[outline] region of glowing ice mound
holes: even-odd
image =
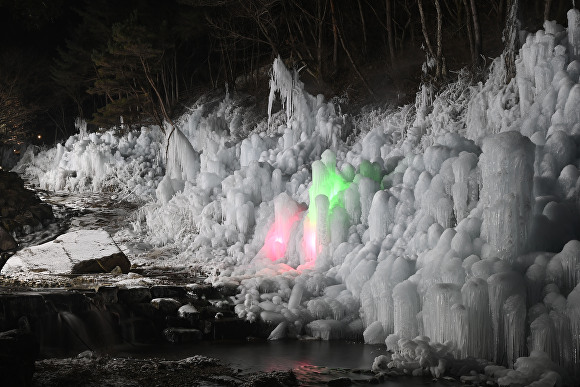
[[[296,223],[300,218],[304,208],[290,198],[285,192],[276,197],[274,201],[274,223],[269,230],[264,243],[264,246],[260,252],[273,262],[281,259],[285,256],[291,236],[296,232]]]

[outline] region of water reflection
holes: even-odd
[[[122,356],[164,358],[170,360],[178,360],[189,356],[202,355],[219,359],[233,368],[241,370],[243,374],[249,372],[283,370],[293,369],[302,386],[324,386],[331,380],[342,378],[350,378],[356,385],[358,381],[365,385],[374,376],[369,371],[375,357],[381,355],[388,354],[385,346],[366,345],[361,343],[334,341],[295,341],[261,341],[253,342],[231,341],[203,342],[191,345],[164,345],[145,349],[137,353],[118,353]],[[411,377],[403,376],[395,379],[388,379],[382,384],[390,387],[409,386],[451,386],[460,384],[444,380],[434,381],[430,378]]]
[[[369,369],[376,356],[387,353],[385,346],[375,346],[358,343],[334,341],[290,341],[222,342],[200,343],[193,346],[174,346],[157,349],[164,353],[155,353],[172,359],[176,359],[197,354],[221,359],[235,367],[251,371],[268,371],[293,369],[312,365],[331,368]]]

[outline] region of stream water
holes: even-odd
[[[343,377],[347,377],[354,381],[363,383],[371,378],[365,371],[369,370],[375,357],[389,354],[385,346],[343,341],[310,341],[284,340],[282,341],[257,341],[253,342],[229,341],[204,342],[189,346],[164,345],[136,350],[118,352],[117,356],[144,357],[142,358],[158,357],[170,360],[175,360],[196,355],[202,355],[219,359],[244,372],[288,370],[292,369],[302,383],[313,386],[322,385],[327,385],[328,381]],[[409,386],[414,387],[427,385],[440,386],[448,386],[459,384],[449,380],[439,380],[435,381],[431,378],[422,378],[406,376],[401,376],[385,381],[382,385],[397,387],[402,386]]]

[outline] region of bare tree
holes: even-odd
[[[519,0],[511,0],[511,4],[509,10],[504,31],[503,32],[503,37],[505,45],[503,56],[506,69],[506,83],[515,76],[516,72],[515,61],[518,48],[518,32],[520,28],[520,24],[518,16],[519,10]]]
[[[550,10],[552,4],[552,0],[545,0],[544,16],[544,20],[549,20]]]
[[[474,58],[473,58],[475,66],[479,66],[481,58],[482,46],[481,30],[480,26],[478,13],[477,6],[475,0],[470,0],[471,12],[473,23],[474,47]]]
[[[386,19],[387,33],[389,52],[391,65],[394,66],[395,52],[394,34],[393,25],[393,15],[392,0],[385,0],[386,4]]]
[[[357,0],[360,16],[361,23],[361,27],[363,38],[363,44],[362,49],[363,55],[365,55],[366,57],[367,51],[367,38],[366,27],[365,18],[362,5],[361,0]]]

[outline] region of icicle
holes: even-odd
[[[379,188],[377,183],[373,180],[367,177],[362,177],[359,182],[360,201],[361,215],[360,222],[364,225],[368,225],[369,219],[369,215],[373,198],[375,193]]]
[[[520,348],[514,344],[519,344],[519,333],[506,331],[506,329],[519,329],[522,334],[524,333],[524,326],[518,326],[525,322],[525,287],[521,274],[511,271],[491,275],[488,279],[489,298],[494,335],[494,361],[499,364],[507,364],[508,359],[512,359],[515,351]],[[507,308],[504,308],[504,303],[512,296],[520,296],[519,301],[523,310],[517,306],[513,300],[508,303]],[[508,345],[513,351],[508,353]],[[509,344],[506,339],[512,340]],[[524,318],[520,319],[523,312]],[[505,313],[511,313],[508,317]],[[509,317],[510,320],[505,320]]]
[[[380,191],[376,192],[372,200],[369,216],[369,231],[371,240],[383,240],[387,235],[389,228],[394,220],[391,216],[389,209],[388,210],[389,194],[385,191]]]
[[[504,303],[502,307],[504,325],[503,331],[505,336],[504,341],[506,345],[507,358],[506,359],[508,367],[512,367],[516,359],[517,359],[525,354],[525,347],[526,343],[525,336],[526,307],[525,296],[517,294],[509,297]]]
[[[296,283],[292,289],[290,297],[288,303],[288,309],[292,311],[296,310],[300,304],[301,303],[304,290],[304,286],[300,283]]]
[[[574,366],[572,348],[573,348],[570,324],[570,321],[565,312],[550,311],[549,315],[554,328],[554,336],[553,340],[557,347],[557,353],[555,353],[553,359],[556,362],[562,366],[571,368]]]
[[[456,346],[455,355],[459,358],[465,358],[467,354],[469,335],[469,318],[467,310],[465,306],[461,304],[454,304],[451,308],[451,312],[452,316],[454,332],[454,342]]]
[[[558,258],[562,264],[563,274],[562,283],[563,281],[562,293],[567,294],[580,283],[580,241],[576,240],[571,240],[563,247],[562,251],[551,259],[555,259]]]
[[[416,284],[408,280],[405,280],[394,287],[392,294],[394,305],[394,311],[393,315],[394,319],[394,331],[397,337],[411,339],[418,335],[417,314],[420,310],[420,300]]]
[[[468,337],[465,350],[468,356],[479,357],[491,360],[493,354],[491,345],[493,341],[493,337],[492,328],[490,324],[491,319],[490,312],[488,290],[488,284],[483,278],[471,278],[463,286],[461,290],[463,303],[467,309],[467,323]]]
[[[454,284],[442,283],[438,283],[430,287],[425,297],[423,311],[423,323],[426,335],[434,341],[442,343],[455,340],[455,335],[451,308],[454,304],[461,303],[461,295],[459,286]]]
[[[531,334],[530,347],[530,351],[541,351],[545,353],[552,359],[557,359],[558,353],[556,346],[555,327],[554,329],[553,323],[548,314],[544,313],[536,318],[530,325],[530,336]]]
[[[566,313],[570,322],[570,328],[572,339],[572,353],[571,360],[574,367],[574,373],[576,377],[580,377],[580,285],[579,283],[569,295],[567,300]]]
[[[315,320],[306,325],[306,329],[312,337],[321,339],[322,340],[334,340],[343,338],[347,330],[347,328],[342,321],[332,320]]]
[[[569,50],[572,59],[577,59],[580,54],[580,11],[574,8],[569,10],[567,14],[568,24],[568,40]]]
[[[507,260],[512,259],[525,252],[528,245],[528,236],[532,217],[530,210],[532,203],[534,147],[529,139],[516,132],[512,131],[498,134],[484,139],[483,150],[479,163],[482,173],[483,188],[481,192],[481,201],[485,207],[481,234],[493,250],[492,254]]]

